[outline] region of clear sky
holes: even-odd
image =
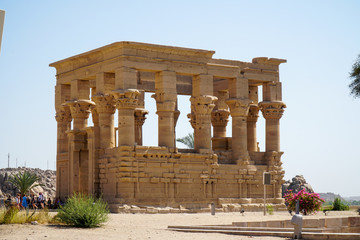
[[[0,0],[0,8],[6,11],[4,30],[0,59],[1,108],[0,119],[0,168],[7,167],[7,157],[10,152],[10,166],[15,167],[17,158],[19,164],[46,169],[48,164],[53,170],[56,154],[56,127],[54,102],[55,70],[47,64],[118,41],[133,41],[210,50],[216,50],[215,58],[221,58],[248,61],[255,57],[271,57],[288,59],[287,63],[280,66],[280,78],[283,83],[283,99],[287,106],[281,122],[281,149],[285,152],[282,159],[286,174],[284,179],[290,179],[297,174],[302,174],[317,192],[334,192],[346,196],[360,195],[359,179],[360,159],[359,155],[360,113],[360,100],[349,95],[349,72],[353,63],[360,52],[360,37],[359,24],[360,1],[238,1],[144,1],[89,1],[28,1]],[[155,103],[149,98],[146,107],[151,113],[144,126],[144,145],[157,145],[156,131]],[[177,129],[177,137],[185,136],[192,129],[183,111]],[[261,150],[264,150],[264,120],[259,120],[258,135]],[[180,109],[184,111],[189,108],[188,98],[182,97]]]

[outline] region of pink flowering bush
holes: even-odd
[[[288,207],[288,210],[295,211],[296,207],[296,201],[299,200],[299,211],[303,213],[305,215],[315,213],[320,210],[323,203],[325,202],[324,199],[320,198],[319,194],[315,193],[311,193],[307,192],[303,189],[297,193],[293,193],[291,190],[286,193],[284,197]]]

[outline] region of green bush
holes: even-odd
[[[335,198],[332,209],[334,211],[340,211],[349,210],[349,206],[342,202],[340,198]]]
[[[267,213],[268,211],[269,215],[273,215],[274,209],[272,205],[266,205]]]
[[[108,220],[108,214],[109,212],[107,204],[101,198],[95,199],[91,196],[86,195],[79,193],[74,193],[72,197],[67,200],[64,206],[61,206],[57,215],[56,218],[60,221],[66,224],[76,227],[88,228],[97,227]]]
[[[12,221],[19,211],[18,208],[14,207],[10,207],[1,214],[0,215],[0,224],[8,224],[12,223]]]
[[[0,224],[18,224],[31,223],[32,221],[36,221],[41,224],[53,223],[57,223],[49,213],[48,209],[44,209],[39,211],[34,210],[29,216],[29,211],[19,211],[18,208],[14,207],[9,207],[11,208],[4,209],[6,208],[0,209]]]

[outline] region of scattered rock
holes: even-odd
[[[289,180],[285,182],[282,186],[282,196],[284,197],[285,194],[287,190],[292,190],[292,192],[296,193],[302,190],[303,189],[308,192],[313,193],[314,191],[310,184],[308,184],[303,176],[304,175],[296,175],[291,181]]]
[[[31,173],[36,174],[41,179],[39,183],[44,185],[42,186],[36,187],[32,190],[37,196],[41,191],[46,199],[51,198],[55,198],[56,175],[56,171],[48,170],[42,170],[38,168],[28,168],[20,167],[18,168],[6,168],[0,169],[0,198],[6,198],[9,194],[13,197],[19,192],[14,185],[8,181],[9,177],[21,172],[27,171]]]
[[[36,221],[31,221],[31,224],[34,225],[38,225],[38,222]]]

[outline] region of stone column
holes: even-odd
[[[71,127],[71,123],[72,119],[69,106],[63,105],[60,109],[60,110],[56,112],[56,116],[55,116],[57,123],[57,153],[68,152],[68,138],[66,133]]]
[[[211,116],[211,120],[213,128],[213,137],[221,137],[225,138],[226,136],[226,127],[229,120],[228,120],[230,113],[228,110],[215,110],[217,111],[212,111]]]
[[[112,95],[106,94],[98,94],[92,97],[92,98],[96,105],[96,110],[98,114],[99,119],[100,139],[100,148],[104,149],[108,148],[112,148],[115,147],[115,138],[114,123],[115,103]]]
[[[166,96],[169,94],[158,92],[151,96],[156,99],[157,110],[156,114],[158,115],[158,146],[165,146],[171,148],[175,147],[174,143],[175,135],[175,120],[174,116],[176,101],[176,95],[170,96]],[[168,98],[168,100],[164,99]]]
[[[69,167],[70,193],[78,192],[87,187],[82,184],[88,184],[87,180],[83,180],[81,172],[85,170],[83,165],[86,165],[87,151],[85,151],[86,137],[86,132],[84,131],[87,126],[88,117],[91,112],[91,108],[95,105],[92,101],[88,100],[74,100],[69,102],[66,104],[70,107],[71,115],[73,118],[73,130],[68,132],[69,140]]]
[[[274,101],[272,102],[268,101],[264,101],[258,104],[262,112],[264,117],[266,120],[266,152],[277,151],[275,152],[280,152],[280,118],[282,117],[284,110],[286,106],[283,102],[279,101]]]
[[[75,100],[67,102],[67,105],[70,107],[71,115],[73,118],[73,130],[81,130],[87,127],[89,114],[91,113],[91,107],[96,104],[89,100],[84,100],[80,99],[82,100]]]
[[[118,145],[135,146],[135,133],[134,114],[138,99],[137,98],[140,93],[137,89],[120,89],[119,90],[115,90],[112,94],[114,97],[116,105],[116,109],[118,110]]]
[[[247,118],[247,135],[248,147],[248,151],[250,151],[254,152],[258,151],[257,140],[257,131],[256,127],[258,118],[259,117],[258,113],[259,111],[259,107],[255,104],[250,104],[249,111]]]
[[[142,108],[136,108],[134,113],[135,123],[135,140],[136,144],[141,146],[143,145],[142,132],[142,127],[146,119],[146,117],[145,117],[148,113],[148,111]]]
[[[226,100],[229,96],[228,91],[223,90],[221,91],[217,91],[215,95],[218,99],[215,103],[215,105],[214,109],[211,114],[211,120],[213,127],[213,136],[214,138],[221,137],[226,137],[226,128],[228,121],[228,120],[230,113],[227,105],[225,102]]]
[[[176,90],[176,72],[172,71],[161,71],[156,74],[155,79],[155,94],[151,96],[156,100],[158,120],[158,146],[165,146],[171,148],[175,148],[175,125],[174,116],[176,104],[177,95]]]
[[[226,101],[230,109],[230,113],[232,117],[232,147],[233,163],[244,164],[249,164],[250,159],[247,148],[247,122],[246,122],[249,109],[250,99],[245,99],[231,98]]]
[[[247,119],[247,129],[248,147],[248,151],[259,151],[257,141],[257,131],[256,127],[258,118],[258,114],[259,110],[258,105],[258,86],[249,86],[249,98],[252,102],[250,105],[249,111]]]
[[[192,124],[195,130],[194,142],[194,146],[197,151],[201,149],[209,151],[212,151],[211,142],[211,112],[215,106],[214,102],[218,99],[216,97],[209,95],[203,95],[199,96],[192,96],[190,99],[192,108],[194,112],[194,117],[190,120],[195,122]],[[189,116],[192,117],[192,115]]]
[[[56,184],[56,196],[62,198],[69,195],[69,191],[68,186],[69,180],[65,177],[69,175],[68,174],[68,164],[69,160],[68,151],[69,151],[67,131],[71,129],[71,123],[72,119],[69,107],[63,104],[56,113],[55,117],[57,122],[57,145],[56,176],[57,179]],[[66,154],[66,159],[62,158],[61,154]],[[63,165],[63,167],[60,166]]]

